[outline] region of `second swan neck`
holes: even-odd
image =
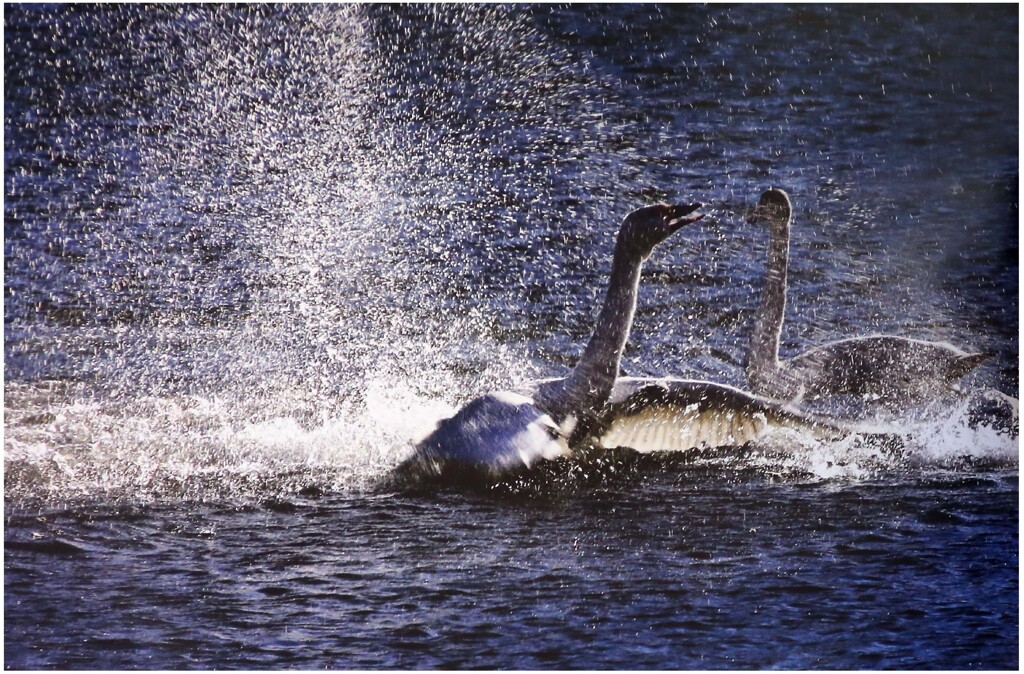
[[[786,304],[791,214],[780,215],[771,219],[769,228],[770,234],[765,275],[750,345],[747,368],[747,379],[754,389],[762,391],[777,376],[782,326],[784,322]]]

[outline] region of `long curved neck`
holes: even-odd
[[[604,303],[589,342],[574,370],[545,402],[551,413],[559,419],[570,413],[597,409],[608,400],[618,374],[622,355],[627,341],[634,315],[643,258],[633,249],[624,243],[620,235],[616,244],[610,281]]]
[[[769,244],[767,269],[759,308],[755,319],[747,365],[747,378],[754,388],[773,378],[779,367],[779,351],[781,332],[785,314],[790,230],[790,213],[771,218],[771,239]]]

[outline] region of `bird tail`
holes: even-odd
[[[978,366],[982,362],[992,356],[992,353],[982,352],[963,355],[959,357],[951,364],[946,373],[946,377],[949,382],[954,382],[963,377]]]

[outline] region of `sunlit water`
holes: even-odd
[[[1016,668],[1018,664],[1018,443],[1013,398],[1018,389],[1018,28],[1015,7],[454,7],[323,6],[9,7],[5,7],[5,664],[9,667],[722,668]],[[764,266],[766,235],[743,217],[770,184],[787,189],[796,204],[784,357],[830,339],[881,331],[947,341],[994,355],[963,383],[963,398],[875,424],[891,441],[861,435],[826,443],[790,433],[750,447],[654,458],[621,452],[494,493],[394,494],[378,485],[424,432],[476,393],[565,372],[583,348],[604,289],[617,223],[630,209],[657,200],[700,200],[710,217],[661,245],[647,264],[624,368],[631,375],[677,375],[743,385],[742,365]]]

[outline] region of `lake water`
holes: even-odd
[[[1019,435],[1011,403],[1019,391],[1018,8],[1013,5],[807,6],[6,6],[5,13],[4,228],[4,659],[7,668],[409,668],[619,669],[844,668],[1016,669],[1019,665]],[[880,331],[943,341],[994,355],[962,383],[962,397],[884,421],[895,445],[857,436],[826,444],[792,434],[761,445],[645,458],[622,451],[509,489],[394,494],[380,484],[424,432],[475,394],[566,372],[582,349],[603,294],[618,221],[633,208],[660,200],[703,201],[708,217],[662,244],[646,265],[624,369],[631,375],[677,375],[743,386],[742,368],[764,268],[767,234],[744,217],[768,185],[787,189],[795,206],[784,358],[831,339]]]

